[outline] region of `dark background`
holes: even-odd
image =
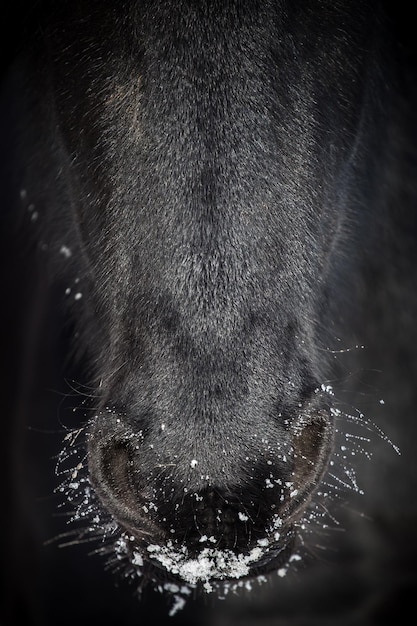
[[[335,530],[314,534],[308,539],[306,564],[283,579],[273,575],[267,583],[220,600],[213,596],[189,601],[182,612],[168,618],[165,597],[149,590],[140,601],[135,596],[133,586],[105,571],[100,557],[88,554],[95,547],[87,544],[61,548],[55,538],[67,530],[67,519],[59,507],[62,498],[53,492],[58,483],[54,467],[66,428],[77,424],[81,414],[72,410],[81,403],[70,387],[84,379],[83,370],[67,361],[72,332],[59,308],[60,291],[49,288],[42,260],[23,236],[14,215],[18,186],[14,183],[10,157],[14,140],[8,122],[13,115],[13,104],[6,96],[1,99],[1,109],[0,336],[0,381],[1,573],[0,626],[45,626],[74,624],[135,625],[151,623],[218,626],[239,624],[245,626],[369,626],[404,622],[407,609],[413,609],[417,585],[417,215],[416,121],[411,113],[416,109],[416,52],[414,19],[407,5],[386,3],[395,36],[400,40],[398,82],[404,101],[405,133],[393,126],[392,135],[398,134],[389,175],[381,183],[379,192],[391,219],[379,233],[380,247],[365,256],[360,283],[366,287],[351,295],[358,300],[357,317],[351,320],[350,333],[339,342],[342,349],[362,344],[366,347],[336,354],[333,387],[349,412],[361,411],[401,449],[401,456],[374,430],[369,434],[372,461],[359,454],[356,469],[365,496],[346,490],[331,512],[339,523]],[[7,4],[1,32],[3,72],[23,44],[32,19],[26,2]]]

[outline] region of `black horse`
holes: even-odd
[[[129,575],[169,587],[174,584],[210,590],[218,584],[285,569],[297,549],[299,532],[313,506],[333,452],[335,419],[339,415],[327,382],[334,372],[330,348],[341,332],[367,251],[375,252],[374,233],[387,219],[381,207],[381,178],[388,169],[383,149],[389,144],[393,82],[387,55],[387,34],[378,2],[215,0],[118,0],[42,3],[34,9],[38,24],[15,64],[6,89],[17,118],[13,167],[22,226],[36,246],[49,277],[42,289],[55,289],[64,303],[76,353],[86,369],[88,412],[66,435],[66,445],[58,460],[58,474],[82,531],[102,540],[102,550]]]

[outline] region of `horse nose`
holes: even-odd
[[[126,430],[99,429],[91,434],[89,446],[89,459],[90,479],[102,503],[122,526],[139,535],[143,530],[152,534],[157,542],[163,542],[169,539],[180,545],[185,545],[191,553],[198,553],[206,536],[219,549],[243,550],[265,534],[268,521],[283,508],[286,499],[286,493],[291,485],[292,464],[290,444],[279,446],[280,453],[272,454],[272,450],[249,453],[244,449],[240,457],[224,460],[224,451],[212,450],[205,463],[192,459],[186,462],[174,455],[170,458],[155,451],[155,444]]]
[[[287,541],[293,519],[305,505],[324,470],[331,445],[331,428],[328,410],[316,407],[304,410],[285,432],[277,429],[274,442],[252,435],[252,446],[248,438],[232,447],[233,454],[225,455],[218,445],[200,441],[200,451],[204,462],[192,457],[185,443],[177,438],[161,437],[132,429],[119,418],[99,420],[91,432],[89,448],[89,464],[91,481],[101,501],[121,527],[134,537],[147,556],[151,546],[175,546],[180,553],[185,550],[189,558],[201,555],[206,549],[232,552],[239,555],[263,546]],[[180,455],[182,447],[187,451]]]

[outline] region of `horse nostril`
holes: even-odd
[[[141,474],[137,471],[135,457],[137,447],[131,437],[110,432],[105,434],[99,429],[95,429],[90,434],[88,451],[89,469],[90,480],[102,504],[121,525],[126,528],[139,528],[146,527],[149,523],[142,519],[141,512],[146,494],[146,482],[141,480]]]
[[[288,500],[286,511],[286,515],[291,515],[297,508],[304,507],[326,470],[333,444],[333,427],[329,409],[321,408],[317,410],[303,411],[294,422],[292,426],[293,466],[292,476],[293,488],[293,497]]]
[[[102,448],[101,469],[103,478],[112,489],[116,491],[124,486],[126,486],[130,483],[128,470],[132,463],[131,454],[127,445],[122,442],[116,442],[110,446],[106,446]]]

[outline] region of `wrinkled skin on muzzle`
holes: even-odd
[[[347,262],[355,205],[351,189],[364,162],[370,102],[367,92],[373,64],[371,18],[361,3],[306,2],[204,1],[192,3],[153,0],[141,2],[91,2],[87,8],[63,1],[45,23],[43,45],[35,57],[43,69],[41,85],[44,123],[53,146],[56,185],[61,188],[62,212],[57,219],[58,206],[49,207],[53,226],[47,234],[59,275],[78,277],[82,297],[70,305],[79,328],[79,342],[88,349],[96,387],[97,409],[87,428],[89,478],[101,504],[128,535],[134,550],[166,577],[189,580],[182,569],[168,566],[177,554],[184,561],[227,554],[229,565],[217,566],[205,580],[253,575],[279,567],[290,555],[295,536],[294,524],[302,515],[326,469],[332,447],[333,431],[330,401],[321,384],[326,374],[326,332],[331,326],[335,293]],[[58,254],[64,243],[73,254]]]

